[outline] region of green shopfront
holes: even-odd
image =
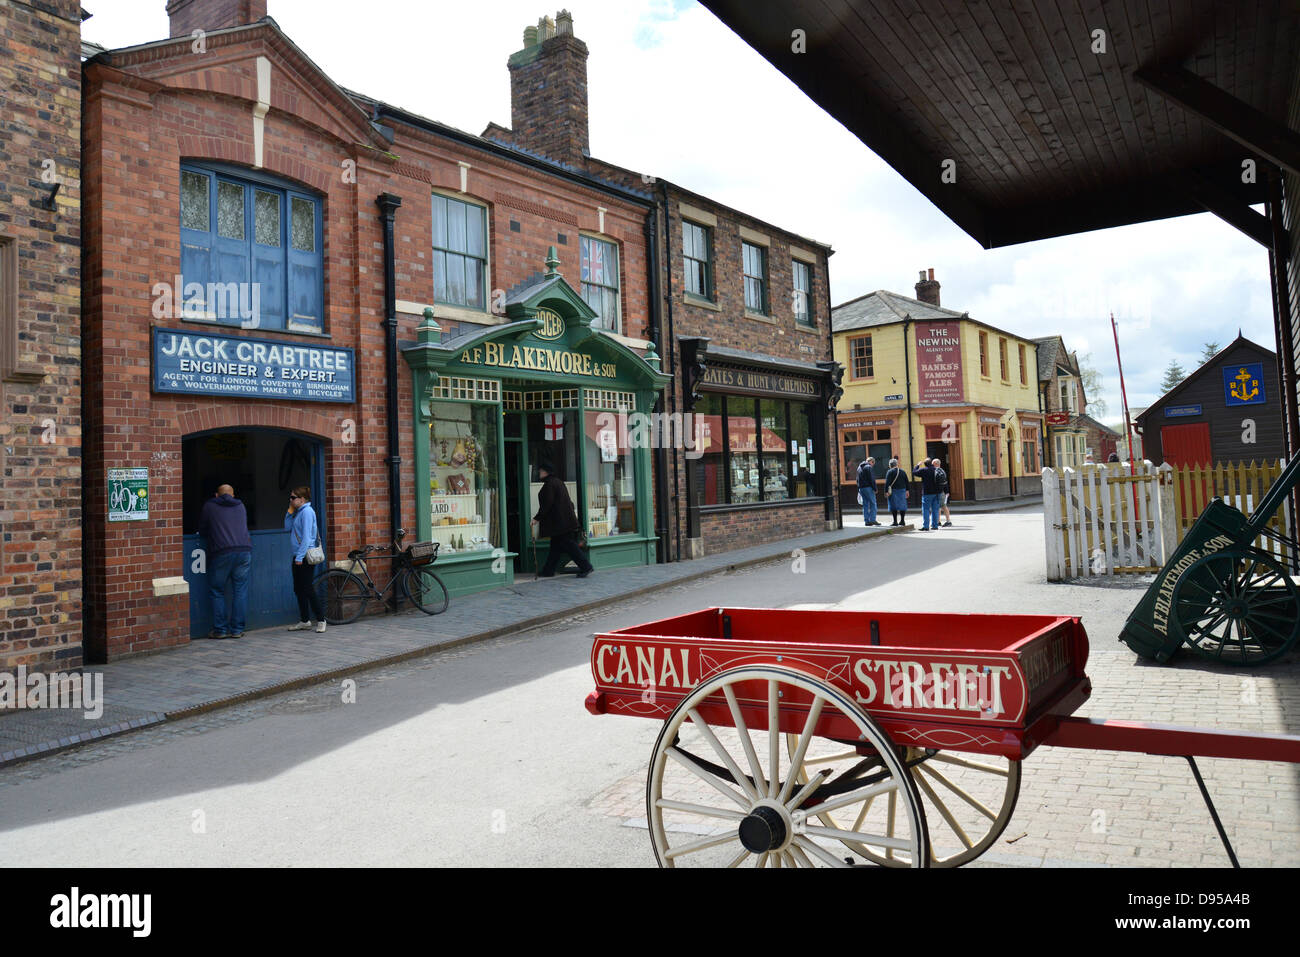
[[[552,272],[506,299],[506,323],[446,339],[428,311],[418,331],[418,342],[402,350],[413,375],[416,518],[420,539],[439,542],[437,569],[453,596],[511,583],[516,573],[534,573],[546,559],[549,540],[534,538],[531,520],[538,508],[539,463],[550,463],[569,490],[596,569],[654,563],[655,556],[650,443],[637,442],[636,413],[649,413],[669,377],[658,371],[659,360],[652,350],[643,357],[591,324],[596,315],[558,273]]]

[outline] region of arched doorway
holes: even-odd
[[[207,575],[208,557],[198,531],[202,506],[222,483],[231,485],[246,508],[253,547],[246,626],[249,630],[291,623],[299,618],[292,584],[289,534],[282,525],[290,489],[302,485],[310,487],[323,538],[326,529],[323,443],[317,438],[284,430],[241,427],[186,435],[182,440],[182,512],[184,576],[189,585],[191,639],[205,636],[212,626],[212,607]]]

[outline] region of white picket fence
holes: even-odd
[[[1059,472],[1046,467],[1042,472],[1047,577],[1050,582],[1074,578],[1157,572],[1178,542],[1171,469],[1168,463],[1157,468],[1148,460],[1131,471],[1128,465],[1120,463],[1085,465],[1078,470],[1067,467]]]

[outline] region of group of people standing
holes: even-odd
[[[912,470],[912,476],[922,482],[923,531],[935,530],[941,527],[952,527],[951,515],[948,509],[949,479],[938,457],[931,460],[923,460]],[[903,525],[906,519],[910,478],[893,457],[884,478],[884,491],[894,527]],[[858,496],[863,508],[864,523],[869,527],[883,525],[877,519],[876,481],[874,469],[876,459],[869,457],[859,464],[857,471]]]

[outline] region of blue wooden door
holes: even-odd
[[[246,628],[250,630],[289,624],[298,620],[298,605],[293,590],[291,569],[292,557],[288,530],[262,530],[249,533],[253,546],[248,591],[248,609]],[[212,628],[212,609],[210,589],[206,567],[210,560],[198,564],[195,559],[195,551],[205,547],[200,535],[184,535],[186,561],[185,578],[189,585],[191,637],[204,637]],[[196,564],[205,569],[203,573],[194,572]]]

